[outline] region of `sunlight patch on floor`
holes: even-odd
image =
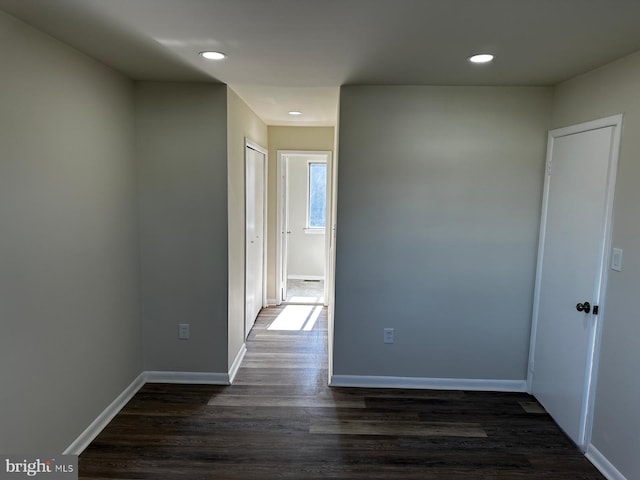
[[[288,305],[282,311],[267,328],[268,330],[285,331],[311,331],[314,327],[322,310],[322,306],[306,305]]]

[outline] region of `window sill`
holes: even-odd
[[[325,228],[305,228],[303,229],[305,234],[322,235],[326,234],[325,233]]]

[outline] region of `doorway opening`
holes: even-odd
[[[331,276],[329,272],[332,216],[331,207],[331,186],[332,172],[331,151],[278,151],[278,233],[278,238],[276,266],[276,287],[277,303],[328,305],[328,294],[330,287]]]

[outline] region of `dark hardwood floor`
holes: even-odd
[[[327,309],[308,306],[286,306],[263,310],[249,338],[247,354],[233,386],[146,384],[80,457],[80,479],[327,479],[549,479],[604,479],[529,395],[514,393],[327,388]]]

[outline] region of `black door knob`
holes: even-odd
[[[588,314],[591,310],[591,306],[589,302],[585,302],[583,303],[578,303],[576,306],[577,311],[586,313]]]

